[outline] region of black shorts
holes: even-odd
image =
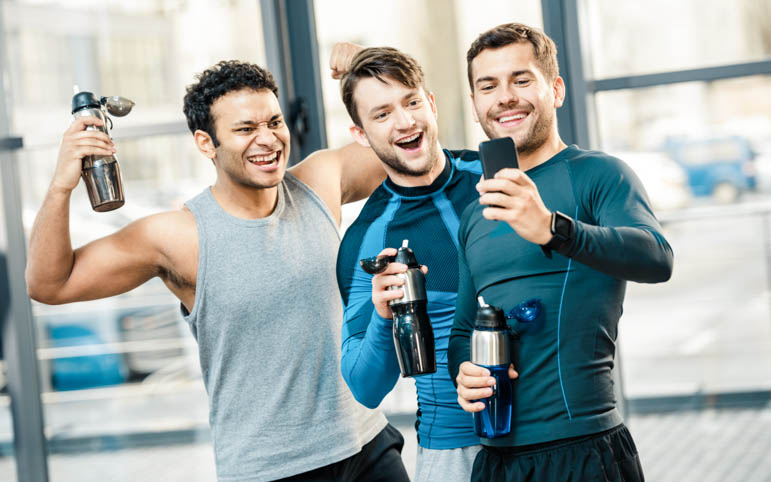
[[[487,446],[477,455],[473,467],[471,480],[477,482],[505,481],[562,482],[606,481],[621,482],[643,482],[644,478],[636,447],[627,428],[622,424],[610,430],[595,434],[522,447],[497,447]]]
[[[286,481],[322,482],[333,481],[362,481],[385,482],[410,482],[401,457],[404,440],[400,432],[389,423],[375,438],[364,446],[360,452],[344,460],[281,480]]]

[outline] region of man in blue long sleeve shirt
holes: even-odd
[[[657,282],[668,280],[672,269],[672,253],[650,208],[647,196],[635,174],[619,160],[598,151],[585,151],[562,142],[557,129],[556,110],[564,101],[565,85],[559,76],[554,43],[541,32],[521,24],[506,24],[484,33],[471,45],[467,57],[474,112],[488,138],[511,137],[517,145],[520,169],[505,169],[476,186],[482,197],[464,211],[459,232],[459,292],[448,354],[451,376],[457,381],[459,401],[466,411],[481,411],[495,381],[486,369],[468,362],[477,295],[508,312],[527,300],[538,299],[543,313],[530,323],[510,322],[513,362],[520,376],[513,382],[514,396],[510,435],[482,441],[484,447],[475,460],[472,480],[549,481],[582,480],[643,481],[643,476],[635,445],[616,408],[611,373],[626,281]]]
[[[344,378],[357,400],[374,409],[393,388],[400,374],[392,336],[392,317],[387,301],[402,296],[402,290],[387,290],[388,286],[401,284],[396,274],[407,267],[393,262],[386,271],[373,277],[361,269],[358,259],[385,253],[395,254],[394,248],[407,239],[418,260],[431,270],[427,277],[428,311],[435,337],[437,373],[415,377],[418,396],[418,418],[416,426],[419,445],[415,481],[468,481],[480,439],[473,433],[472,416],[461,409],[447,367],[447,347],[455,306],[458,278],[457,232],[460,214],[467,205],[479,198],[475,187],[482,171],[476,152],[442,150],[437,137],[436,112],[433,96],[424,90],[422,70],[413,58],[393,49],[364,49],[354,58],[342,82],[343,99],[354,123],[352,134],[360,144],[373,147],[389,177],[370,197],[357,219],[347,231],[342,241],[337,264],[338,281],[345,308],[341,367]]]

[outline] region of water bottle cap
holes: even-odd
[[[407,240],[404,240],[402,247],[398,248],[397,254],[395,258],[395,262],[401,263],[406,265],[410,268],[419,268],[419,263],[418,263],[413,251],[407,246]]]
[[[76,112],[86,108],[102,108],[99,101],[92,92],[83,91],[75,94],[72,99],[72,111],[73,115]]]
[[[481,301],[477,313],[475,329],[498,330],[504,330],[507,328],[506,317],[502,309],[488,304],[484,304],[482,299]]]

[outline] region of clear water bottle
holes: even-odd
[[[490,397],[480,400],[486,405],[482,411],[473,413],[475,432],[478,436],[489,439],[508,435],[510,431],[513,396],[512,384],[508,374],[510,363],[510,354],[509,339],[505,314],[500,308],[486,304],[480,295],[478,311],[474,329],[471,336],[471,363],[487,368],[496,380],[496,384],[492,387],[493,393]]]
[[[120,169],[115,155],[103,156],[88,155],[82,159],[82,177],[86,186],[92,209],[98,212],[110,211],[121,207],[124,203],[124,196]],[[88,126],[86,130],[100,130],[109,136],[108,122],[111,125],[111,120],[106,114],[103,107],[111,114],[120,117],[128,114],[134,105],[134,101],[118,96],[96,98],[92,92],[76,92],[72,99],[72,111],[73,119],[86,116],[97,117],[103,121],[103,126]]]

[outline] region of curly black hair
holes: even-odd
[[[196,76],[197,82],[187,86],[184,98],[183,111],[186,117],[189,129],[193,134],[197,130],[202,130],[210,135],[216,148],[219,144],[215,134],[214,120],[211,114],[211,106],[218,98],[231,92],[243,89],[261,90],[269,89],[278,97],[278,88],[272,75],[269,71],[254,64],[233,60],[220,62]]]

